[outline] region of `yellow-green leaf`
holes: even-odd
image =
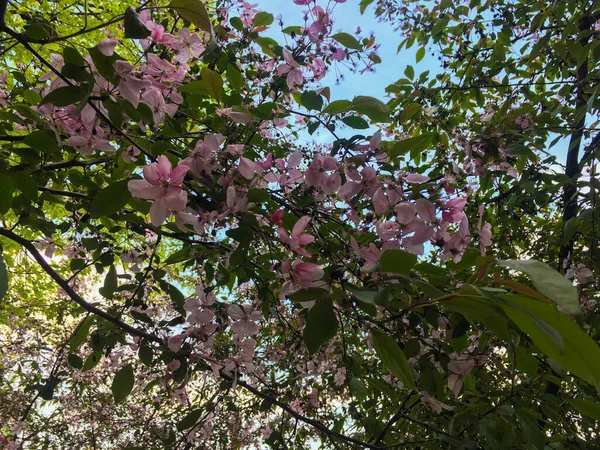
[[[207,91],[209,95],[219,102],[220,102],[221,98],[221,94],[223,83],[221,76],[216,72],[205,67],[201,71],[202,80]]]
[[[203,2],[199,0],[172,0],[169,5],[169,7],[177,11],[182,16],[190,22],[206,32],[212,35],[213,31],[211,22],[205,6]]]

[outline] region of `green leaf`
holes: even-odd
[[[330,292],[324,289],[315,287],[310,287],[312,288],[302,289],[297,291],[293,293],[288,296],[291,301],[297,303],[307,302],[325,298],[330,297]]]
[[[8,284],[9,282],[7,269],[3,258],[1,252],[0,255],[0,303],[8,292]]]
[[[84,362],[82,369],[83,371],[87,371],[92,369],[97,366],[97,365],[102,358],[102,351],[93,351],[86,359]]]
[[[365,115],[375,122],[390,122],[389,110],[388,106],[379,100],[375,98],[367,96],[355,96],[352,102],[352,110]]]
[[[188,93],[196,95],[202,95],[209,96],[208,90],[206,86],[206,82],[203,80],[198,80],[181,86],[177,89],[181,92]]]
[[[114,53],[110,56],[106,56],[100,51],[98,47],[89,48],[88,51],[96,69],[100,75],[108,81],[112,83],[116,83],[115,76],[115,72],[114,65],[117,60],[123,59],[116,53]]]
[[[377,355],[387,369],[408,388],[414,388],[414,377],[411,369],[404,354],[393,338],[373,328],[371,331],[373,346]]]
[[[581,312],[577,290],[569,280],[561,274],[540,261],[532,260],[498,260],[497,262],[500,266],[505,267],[525,273],[530,277],[535,287],[538,291],[573,315],[579,315]]]
[[[204,3],[200,0],[172,0],[168,6],[176,11],[187,20],[198,27],[202,30],[212,35],[213,31],[209,16]]]
[[[411,81],[414,77],[415,76],[414,69],[411,65],[408,65],[405,70],[404,73]]]
[[[9,211],[12,205],[15,186],[13,179],[6,173],[0,172],[0,179],[2,179],[2,182],[0,190],[0,214],[4,214]]]
[[[230,19],[230,23],[232,27],[238,31],[242,31],[244,28],[244,26],[242,20],[238,17],[233,17]]]
[[[48,130],[36,130],[26,136],[23,142],[24,144],[41,152],[47,154],[53,153],[59,149],[55,134]]]
[[[268,26],[272,24],[274,20],[274,16],[271,14],[267,12],[259,12],[254,16],[253,23],[254,27]]]
[[[125,13],[124,18],[124,35],[126,38],[137,39],[143,39],[147,37],[151,34],[150,30],[148,29],[140,19],[136,11],[132,6],[128,6]]]
[[[437,35],[439,33],[443,30],[445,29],[449,22],[449,19],[440,19],[435,22],[435,24],[432,29],[431,34],[433,36]]]
[[[570,400],[570,402],[574,409],[578,411],[579,413],[600,422],[600,404],[593,401],[581,398],[575,398]]]
[[[177,431],[183,431],[187,429],[192,428],[200,418],[202,416],[203,410],[201,409],[195,409],[186,415],[182,420],[178,422],[177,427]]]
[[[311,110],[315,110],[320,111],[323,106],[323,100],[320,95],[313,91],[304,91],[301,96],[301,103],[306,109]]]
[[[544,344],[552,342],[553,347],[551,348],[558,350],[559,354],[563,354],[565,350],[564,340],[561,335],[557,330],[535,315],[521,308],[512,308],[505,304],[501,304],[501,305],[508,316],[520,329],[531,337],[534,342],[537,340],[531,335],[537,335],[539,340],[544,340]],[[542,349],[544,353],[549,354],[547,350]]]
[[[69,342],[69,347],[71,352],[75,350],[87,339],[91,325],[93,324],[94,318],[91,316],[86,317],[88,318],[83,319],[78,326],[76,331],[71,338]]]
[[[509,301],[500,305],[507,315],[524,332],[528,335],[536,346],[549,357],[553,359],[567,370],[593,385],[600,391],[600,347],[573,321],[569,317],[557,310],[555,306],[540,301],[519,295],[503,295]],[[563,353],[548,335],[531,317],[536,317],[538,321],[542,321],[558,333],[564,343]]]
[[[286,34],[290,34],[294,33],[297,34],[297,35],[302,33],[302,27],[298,26],[290,26],[283,29],[282,32]]]
[[[185,316],[185,311],[183,308],[185,301],[185,297],[179,289],[173,285],[169,283],[162,281],[161,283],[161,287],[170,297],[172,301],[176,306],[178,311]]]
[[[38,186],[36,182],[36,178],[31,173],[21,172],[12,172],[12,178],[17,189],[28,199],[34,202],[38,199]]]
[[[116,374],[113,380],[112,384],[111,389],[114,399],[117,404],[123,401],[131,392],[134,386],[134,375],[133,368],[131,364],[129,364],[120,369]]]
[[[82,369],[83,367],[83,361],[81,357],[75,354],[71,353],[67,356],[67,360],[70,366],[76,369]]]
[[[220,103],[221,98],[221,94],[223,83],[221,76],[216,72],[204,67],[201,71],[201,76],[208,94]]]
[[[303,339],[310,353],[313,354],[318,351],[320,347],[331,339],[336,335],[338,327],[338,322],[333,307],[332,299],[324,299],[316,303],[310,310],[308,320],[303,332]]]
[[[122,209],[132,197],[128,189],[128,180],[122,180],[111,184],[99,191],[92,201],[89,210],[89,212],[92,218],[97,218],[110,215],[115,213]]]
[[[66,86],[57,88],[47,94],[43,99],[40,105],[48,104],[49,103],[55,106],[62,107],[78,103],[84,101],[87,97],[88,90],[87,85],[81,85],[79,86]]]
[[[114,266],[115,265],[111,265],[105,278],[103,287],[99,289],[99,293],[104,297],[108,299],[112,298],[113,294],[117,288],[118,284],[116,270]]]
[[[420,62],[422,60],[426,53],[426,51],[425,47],[421,47],[417,50],[416,57],[416,62]]]
[[[232,64],[227,66],[226,73],[226,77],[231,87],[237,91],[240,91],[244,85],[244,78],[241,72]]]
[[[86,62],[84,58],[74,47],[66,46],[63,50],[63,59],[65,64],[71,64],[78,67],[86,67]]]
[[[399,249],[388,249],[383,252],[380,257],[379,268],[381,272],[397,273],[401,274],[408,275],[417,262],[417,256]]]
[[[412,158],[413,154],[419,153],[427,149],[431,144],[435,135],[433,134],[423,134],[418,136],[409,138],[398,142],[393,146],[389,152],[390,157],[394,157],[405,154],[410,152]]]
[[[323,112],[333,115],[342,112],[349,111],[352,106],[352,102],[348,100],[336,100],[331,102],[328,106],[324,108]]]
[[[356,377],[352,377],[349,381],[349,387],[350,391],[356,398],[359,402],[363,402],[367,398],[368,394],[368,390],[364,384],[360,379]]]
[[[26,101],[32,105],[38,105],[41,101],[41,97],[39,93],[32,90],[27,90],[23,92],[23,96]]]
[[[143,364],[149,367],[151,365],[153,358],[153,351],[151,347],[147,343],[143,343],[139,348],[138,352],[138,356]]]
[[[367,304],[375,305],[376,303],[376,298],[380,291],[353,290],[352,289],[352,294],[360,301]]]
[[[56,32],[53,27],[52,24],[45,19],[39,16],[35,16],[24,25],[25,35],[30,39],[34,41],[38,41],[57,36],[56,35]]]
[[[361,50],[362,46],[356,38],[351,35],[347,33],[338,33],[332,36],[331,37],[345,47],[350,49]]]
[[[401,122],[404,122],[408,120],[416,114],[421,110],[421,105],[418,103],[411,103],[405,107],[401,114]]]
[[[375,1],[373,0],[361,0],[359,5],[360,13],[363,14],[367,7]]]
[[[367,121],[362,118],[358,116],[349,116],[341,119],[343,123],[349,126],[354,129],[368,129],[369,125]]]

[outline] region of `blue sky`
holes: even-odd
[[[416,48],[403,50],[400,54],[396,54],[397,48],[402,39],[399,32],[395,32],[389,23],[380,23],[375,19],[373,5],[366,10],[364,15],[360,15],[359,8],[359,0],[347,0],[346,3],[336,5],[333,15],[334,21],[333,33],[342,31],[353,34],[358,26],[362,28],[364,36],[368,36],[369,32],[374,32],[377,43],[381,45],[379,55],[383,60],[382,64],[377,65],[375,73],[353,74],[348,70],[344,70],[345,80],[339,85],[335,85],[335,74],[331,73],[323,81],[323,85],[331,87],[332,99],[350,99],[356,95],[368,95],[382,99],[385,95],[385,87],[403,76],[403,72],[407,65],[413,65],[417,74],[428,69],[437,72],[441,70],[432,58],[426,58],[417,65],[415,61]],[[308,7],[295,5],[292,0],[255,0],[251,3],[258,3],[260,9],[277,15],[281,13],[285,26],[299,25],[303,23],[303,12]],[[278,38],[282,36],[274,25],[271,31]],[[326,5],[327,1],[322,1],[317,4]]]
[[[409,49],[403,48],[401,52],[397,54],[397,47],[403,38],[399,31],[394,31],[392,23],[380,22],[375,18],[373,5],[367,8],[364,14],[360,15],[359,6],[360,0],[347,0],[346,3],[336,5],[333,15],[334,22],[333,33],[342,31],[353,34],[357,26],[362,27],[364,37],[371,32],[375,33],[376,43],[380,44],[379,55],[383,60],[381,64],[375,66],[375,72],[351,73],[348,69],[344,70],[345,79],[337,86],[335,73],[331,72],[322,81],[323,86],[329,86],[331,90],[331,100],[342,99],[351,99],[357,95],[368,95],[386,101],[385,87],[399,79],[404,77],[404,70],[408,65],[412,65],[416,75],[428,70],[433,74],[441,73],[442,69],[437,58],[433,57],[428,53],[420,62],[416,64],[415,56],[418,48],[416,45]],[[295,5],[292,0],[247,0],[258,5],[258,9],[282,16],[285,26],[303,25],[303,13],[308,7]],[[569,141],[564,139],[550,149],[550,153],[558,157],[558,162],[564,163]],[[266,33],[283,43],[283,35],[275,24]],[[317,133],[312,139],[322,142],[327,139],[326,135]],[[325,6],[329,0],[321,0],[316,3]],[[348,130],[349,134],[354,134],[354,130]]]

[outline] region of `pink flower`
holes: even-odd
[[[581,305],[582,310],[585,312],[590,312],[594,310],[597,304],[597,300],[587,298],[586,296],[582,296],[580,305]]]
[[[86,156],[91,154],[96,150],[100,151],[111,152],[117,151],[115,147],[111,145],[107,139],[102,139],[100,135],[90,133],[85,135],[73,136],[63,143],[68,146],[76,147],[78,152]]]
[[[327,71],[327,67],[324,62],[322,58],[315,58],[309,65],[310,70],[314,73],[314,81],[318,81],[322,79],[326,75]],[[303,121],[305,121],[303,117],[297,116]]]
[[[180,165],[172,171],[172,164],[165,155],[158,157],[158,162],[145,166],[143,170],[145,180],[131,180],[128,184],[128,188],[133,195],[139,198],[154,201],[150,210],[151,221],[154,226],[160,226],[168,216],[170,211],[181,211],[185,209],[187,202],[187,192],[181,188],[186,173],[190,168],[186,165]]]
[[[303,234],[304,230],[310,221],[310,217],[304,216],[297,221],[293,228],[291,237],[283,227],[280,227],[278,231],[280,240],[284,244],[289,245],[291,250],[302,256],[311,257],[311,253],[307,250],[301,247],[302,245],[306,245],[314,241],[315,237],[309,234]]]
[[[168,61],[159,57],[154,54],[149,54],[147,58],[148,63],[143,66],[142,71],[146,74],[159,79],[161,83],[182,82],[185,77],[185,71],[182,65],[173,65]],[[165,86],[159,83],[155,83],[156,88],[164,90]]]
[[[163,96],[160,91],[153,89],[148,89],[142,95],[142,101],[149,106],[153,114],[154,125],[157,126],[161,124],[164,120],[166,115],[172,117],[176,112],[178,108],[176,104],[169,104],[165,103]]]
[[[448,386],[449,388],[457,398],[463,386],[463,377],[467,375],[475,366],[475,360],[471,359],[467,356],[462,356],[455,360],[448,362],[448,368],[451,373],[448,378]]]
[[[374,208],[377,215],[382,216],[386,214],[401,198],[401,193],[394,187],[390,185],[390,189],[388,189],[384,192],[383,188],[379,188],[374,194],[372,199]]]
[[[172,61],[182,64],[186,64],[191,58],[198,58],[204,50],[204,46],[201,39],[197,33],[191,34],[188,28],[182,28],[179,32],[179,41],[176,42],[175,46],[176,54]]]
[[[346,177],[349,181],[340,188],[338,192],[338,195],[342,200],[347,201],[354,197],[362,191],[365,190],[365,196],[373,197],[378,188],[376,171],[371,167],[366,167],[359,173],[354,169],[346,170]]]
[[[117,40],[113,39],[105,39],[98,44],[98,48],[103,55],[108,56],[112,56],[114,53],[114,49],[117,43]]]
[[[334,376],[334,382],[336,386],[341,386],[345,383],[346,377],[346,369],[342,367],[343,368],[338,368]]]
[[[136,109],[139,103],[140,93],[139,95],[140,90],[150,86],[152,82],[145,80],[141,80],[135,77],[133,66],[122,60],[115,61],[115,76],[118,82],[119,91],[122,97],[130,102]]]
[[[332,171],[337,171],[337,162],[335,158],[331,157],[326,157],[321,155],[317,155],[305,173],[305,180],[307,184],[311,186],[320,187],[328,193],[332,192],[338,188],[341,183],[341,177],[339,180],[339,185],[336,177],[330,180],[330,176],[325,172]]]
[[[269,218],[269,223],[272,225],[281,225],[284,214],[284,211],[280,209],[273,213],[268,212],[267,215]]]
[[[241,156],[238,169],[241,175],[248,180],[253,180],[255,173],[255,166],[253,162],[247,158]]]
[[[306,289],[314,286],[315,282],[321,279],[324,275],[324,271],[315,264],[314,263],[304,262],[301,260],[296,260],[292,263],[289,259],[282,262],[281,268],[283,275],[290,278],[283,284],[279,294],[281,298],[285,297],[294,287]]]
[[[422,220],[430,222],[436,222],[436,214],[435,205],[431,202],[423,198],[419,198],[415,203],[416,209],[419,216]]]
[[[410,183],[416,184],[420,184],[428,181],[429,177],[423,175],[417,174],[408,174],[401,177],[403,179]]]
[[[231,329],[234,331],[237,338],[242,338],[246,336],[250,336],[255,334],[260,330],[256,322],[262,320],[262,313],[254,308],[252,304],[247,304],[242,307],[235,305],[230,305],[227,311],[229,315],[235,322],[231,324]]]
[[[218,134],[214,135],[206,135],[203,140],[199,140],[196,144],[194,149],[190,155],[182,162],[190,167],[192,173],[197,176],[201,176],[204,175],[209,176],[216,167],[216,160],[217,154],[221,145],[225,140],[225,136]]]
[[[491,223],[486,223],[482,228],[482,220],[484,208],[483,204],[479,208],[479,218],[478,222],[479,240],[480,251],[482,256],[485,256],[485,247],[492,245],[491,236],[492,238]]]
[[[345,52],[342,48],[336,47],[335,47],[332,53],[331,58],[333,60],[338,61],[342,61],[344,60],[346,56]]]
[[[180,350],[184,339],[185,339],[186,335],[184,334],[181,334],[168,338],[167,345],[170,350],[176,353]]]
[[[416,207],[413,203],[404,202],[397,205],[396,209],[397,215],[397,221],[401,226],[405,227],[416,219]]]
[[[310,403],[314,408],[318,408],[319,406],[319,402],[318,397],[319,391],[315,388],[313,388],[311,392],[310,399]]]
[[[351,236],[351,244],[353,248],[356,252],[365,262],[362,269],[366,271],[378,265],[380,258],[381,254],[381,250],[379,249],[372,243],[367,247],[360,247],[356,240]]]
[[[123,152],[121,156],[122,156],[123,160],[128,163],[137,161],[137,157],[141,152],[141,150],[135,146],[134,147],[133,145],[128,147],[126,151]]]
[[[308,30],[308,35],[310,40],[315,43],[321,41],[325,34],[328,32],[328,28],[331,24],[331,20],[327,12],[323,8],[319,6],[315,6],[312,10],[313,15],[317,17],[317,20],[312,23]]]
[[[231,118],[234,122],[244,124],[248,124],[253,122],[252,116],[250,114],[243,112],[237,112],[232,110],[232,108],[216,108],[216,114],[220,117],[227,117]]]
[[[280,159],[275,160],[274,165],[282,173],[276,174],[272,172],[266,174],[265,179],[269,182],[278,183],[286,192],[294,189],[297,184],[301,182],[304,176],[300,171],[296,169],[302,160],[302,155],[296,152],[289,156],[287,161]],[[272,154],[269,154],[266,161],[257,163],[262,169],[267,170],[273,166]]]
[[[36,249],[41,250],[45,250],[44,253],[47,258],[52,258],[56,249],[56,246],[52,239],[53,238],[46,238],[42,240],[41,240],[35,244]]]
[[[432,397],[429,393],[425,391],[420,392],[421,396],[421,402],[426,404],[431,407],[432,410],[438,414],[442,412],[442,410],[446,410],[450,411],[454,409],[454,408]]]
[[[590,269],[585,266],[585,264],[579,263],[576,267],[572,267],[568,269],[566,273],[566,277],[570,279],[575,277],[578,285],[587,284],[595,281],[593,273]]]
[[[462,212],[466,204],[466,199],[462,198],[454,198],[446,202],[442,207],[442,219],[447,222],[454,223],[460,221],[463,216]]]
[[[228,186],[226,193],[226,201],[227,211],[234,213],[241,213],[245,211],[248,203],[247,195],[244,191],[235,189],[234,186]]]
[[[304,78],[302,73],[300,69],[300,65],[295,61],[293,56],[291,52],[287,49],[283,47],[282,52],[286,63],[280,64],[277,69],[278,75],[281,76],[287,74],[286,82],[289,89],[291,90],[295,90],[296,86],[300,86],[303,84]]]

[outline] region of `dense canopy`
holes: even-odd
[[[89,0],[0,0],[0,449],[393,449],[410,448],[561,449],[598,447],[600,410],[599,229],[597,162],[600,157],[600,7],[595,1],[487,0],[284,0],[251,3],[235,0],[150,0],[135,4]],[[346,76],[376,73],[387,66],[397,74],[381,98],[364,95],[341,97]],[[369,16],[396,37],[397,57],[382,57],[377,35],[359,26]],[[354,29],[340,29],[335,17],[353,17]],[[296,7],[291,24],[279,14],[282,7]],[[419,71],[428,60],[440,69]]]

